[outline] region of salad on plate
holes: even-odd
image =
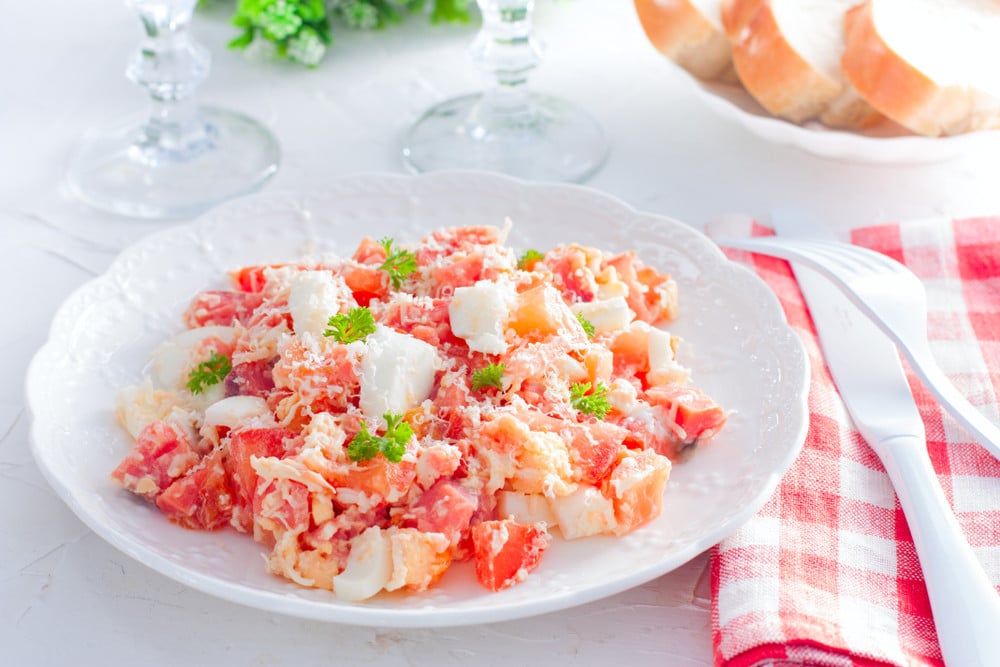
[[[690,373],[677,357],[678,339],[665,328],[678,314],[678,289],[670,276],[644,264],[633,252],[613,253],[571,243],[544,250],[506,246],[509,224],[439,229],[411,246],[390,238],[363,238],[351,258],[323,257],[288,264],[247,266],[230,272],[231,288],[197,293],[182,316],[186,330],[156,347],[143,382],[120,390],[115,414],[135,443],[111,475],[123,488],[152,502],[171,522],[195,530],[236,529],[267,547],[267,570],[303,586],[331,590],[340,600],[361,601],[385,591],[424,591],[454,563],[472,560],[479,583],[495,592],[530,577],[555,533],[568,540],[631,533],[659,515],[671,467],[723,428],[728,414],[691,382]]]

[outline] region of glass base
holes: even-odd
[[[151,140],[146,122],[132,123],[86,138],[78,149],[70,168],[68,182],[71,191],[85,202],[100,209],[127,216],[147,218],[168,218],[193,216],[224,200],[256,190],[277,171],[280,155],[279,144],[273,135],[256,121],[242,114],[214,108],[199,108],[197,113],[203,127],[197,139],[182,149],[160,146]]]
[[[548,96],[529,94],[525,104],[506,109],[498,109],[495,104],[484,103],[484,94],[474,94],[445,101],[429,109],[409,131],[403,153],[406,165],[417,172],[454,168],[463,168],[495,171],[530,180],[555,181],[580,181],[590,176],[603,164],[608,152],[608,143],[601,125],[586,112],[570,102]]]

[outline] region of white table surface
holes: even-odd
[[[23,379],[31,355],[42,344],[54,310],[74,287],[103,271],[121,247],[172,222],[141,222],[91,211],[65,195],[61,181],[69,151],[84,131],[144,109],[144,94],[122,76],[125,59],[138,42],[138,22],[119,0],[6,2],[0,28],[0,311],[0,642],[4,665],[152,665],[471,664],[552,663],[582,665],[702,665],[712,663],[705,555],[646,585],[598,602],[532,619],[455,629],[407,630],[349,627],[277,616],[225,602],[189,589],[129,559],[92,534],[51,492],[31,458]],[[853,226],[928,216],[1000,213],[1000,156],[995,147],[975,146],[968,156],[934,165],[882,167],[829,160],[766,142],[706,110],[644,38],[629,1],[540,0],[537,15],[538,32],[549,48],[545,63],[532,79],[532,86],[578,101],[602,120],[612,140],[608,164],[587,183],[639,208],[675,217],[698,227],[727,212],[765,216],[773,206],[793,206],[811,210],[841,233]],[[327,59],[318,70],[251,60],[223,47],[235,33],[222,10],[197,14],[194,33],[214,53],[213,71],[200,92],[201,101],[245,110],[269,125],[281,140],[284,161],[269,190],[320,190],[328,179],[358,172],[403,170],[398,151],[401,132],[432,102],[479,87],[478,75],[464,55],[476,26],[432,26],[419,17],[378,34],[338,32]]]

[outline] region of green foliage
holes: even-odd
[[[277,55],[310,67],[318,65],[331,41],[330,24],[325,0],[238,0],[236,11],[231,22],[244,32],[229,43],[230,48],[245,48],[258,39],[275,44]]]
[[[573,384],[570,388],[571,396],[571,405],[582,413],[593,415],[601,420],[605,418],[611,407],[608,397],[608,388],[604,383],[598,382],[591,392],[591,382]]]
[[[379,268],[387,273],[394,288],[398,290],[409,276],[417,270],[418,266],[415,255],[411,252],[403,249],[393,248],[394,241],[389,238],[383,238],[378,242],[386,252],[387,258]]]
[[[329,328],[324,331],[323,336],[332,337],[338,342],[345,344],[364,339],[376,330],[376,323],[370,310],[366,307],[351,308],[347,313],[339,313],[329,318],[327,325]]]
[[[535,263],[544,259],[544,254],[535,249],[527,249],[519,258],[517,264],[517,268],[523,270],[532,270]]]
[[[402,416],[388,412],[383,416],[387,424],[385,436],[372,435],[368,430],[366,423],[362,420],[360,426],[360,431],[352,438],[347,448],[348,457],[354,462],[371,460],[380,453],[390,462],[399,463],[406,452],[406,446],[412,437],[413,432],[410,426],[402,420]]]
[[[214,349],[207,360],[199,363],[196,368],[190,372],[187,387],[192,394],[202,393],[206,387],[214,385],[224,380],[232,369],[231,362],[227,356],[218,354]]]
[[[365,30],[385,28],[389,24],[398,23],[408,14],[422,12],[428,0],[238,0],[232,23],[243,31],[229,43],[230,48],[244,49],[257,41],[273,43],[277,56],[311,67],[319,65],[332,39],[331,25],[335,20],[348,28]],[[469,0],[431,0],[430,20],[435,23],[448,22],[469,22]]]
[[[581,313],[577,313],[576,317],[581,326],[585,332],[589,339],[593,339],[596,333],[596,329],[595,325],[591,322]]]
[[[502,379],[505,367],[502,363],[496,364],[492,363],[482,368],[474,371],[472,377],[472,383],[471,387],[473,391],[481,391],[488,387],[503,388]]]

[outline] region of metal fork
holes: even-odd
[[[1000,460],[1000,429],[975,408],[951,383],[936,362],[931,352],[927,334],[927,309],[926,292],[920,279],[902,264],[883,254],[869,249],[841,242],[780,239],[769,237],[716,240],[719,245],[802,263],[826,276],[893,341],[927,389],[936,397],[943,407],[995,457]]]

